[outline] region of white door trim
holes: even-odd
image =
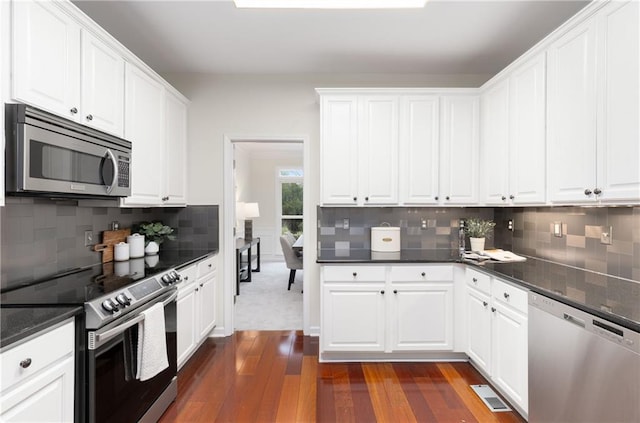
[[[236,286],[235,265],[235,238],[233,232],[233,228],[235,224],[235,185],[233,169],[233,144],[243,142],[284,142],[303,143],[303,168],[306,175],[310,166],[310,141],[308,135],[257,135],[225,134],[223,138],[223,175],[222,234],[223,286],[222,302],[223,308],[223,336],[231,336],[234,332],[234,298]],[[310,272],[303,272],[303,330],[305,335],[310,335],[310,311],[307,286]],[[303,215],[312,217],[314,205],[311,200],[310,177],[305,177],[303,183]],[[310,233],[314,228],[310,218],[305,218],[303,224],[303,232]],[[311,254],[305,254],[303,260],[303,267],[309,269],[313,265]],[[310,244],[314,237],[305,237],[304,249],[309,250],[314,247]]]

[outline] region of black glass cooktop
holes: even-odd
[[[165,271],[195,261],[211,252],[201,250],[177,250],[162,252],[158,255],[134,259],[122,262],[112,262],[95,265],[36,281],[29,281],[0,291],[0,303],[2,307],[47,305],[64,306],[80,305],[121,288],[139,280],[156,275]]]

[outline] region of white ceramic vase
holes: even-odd
[[[150,241],[145,248],[145,250],[144,250],[146,255],[154,255],[158,253],[159,249],[159,245],[154,241]]]
[[[470,245],[471,251],[476,252],[484,251],[485,243],[485,238],[476,238],[470,237]]]

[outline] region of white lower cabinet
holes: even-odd
[[[424,265],[392,266],[349,265],[345,266],[322,266],[322,303],[321,351],[366,352],[379,352],[390,353],[404,351],[422,352],[427,351],[453,351],[453,271],[451,265]]]
[[[35,338],[6,351],[1,354],[2,367],[1,371],[0,422],[74,422],[74,386],[75,332],[73,318],[69,320],[57,329],[47,329]]]
[[[177,365],[179,369],[189,359],[215,326],[217,313],[217,268],[216,264],[217,256],[212,256],[178,271],[183,279],[178,288],[177,307]]]
[[[467,293],[467,323],[468,327],[467,354],[471,359],[511,401],[525,416],[528,411],[528,339],[527,316],[527,291],[513,286],[499,279],[473,269],[466,269]]]

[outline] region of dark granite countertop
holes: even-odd
[[[0,337],[1,341],[0,350],[17,345],[19,341],[24,340],[30,336],[83,312],[83,307],[28,307],[6,308],[0,308]]]
[[[35,333],[83,311],[83,305],[65,304],[53,305],[44,300],[30,302],[29,298],[19,297],[21,302],[11,304],[6,301],[11,295],[3,294],[4,301],[0,304],[1,322],[0,347],[4,348]],[[217,253],[219,250],[168,249],[162,250],[157,256],[147,256],[127,262],[115,262],[94,264],[69,272],[62,272],[63,276],[69,274],[71,279],[77,274],[78,281],[102,275],[107,275],[118,271],[117,266],[131,264],[132,268],[134,260],[143,261],[144,277],[151,277],[170,268],[180,268]],[[22,281],[9,289],[24,292],[36,291],[51,284],[55,285],[56,281],[46,282],[61,276],[52,274],[50,277],[36,280]]]
[[[460,260],[458,251],[446,249],[405,249],[398,253],[376,252],[366,249],[337,250],[333,249],[320,249],[318,252],[317,262],[322,264],[339,263],[414,263],[437,262],[456,262]]]
[[[377,253],[362,249],[343,250],[319,249],[317,262],[321,264],[374,263],[424,263],[455,262],[468,264],[533,291],[613,322],[640,333],[640,282],[605,275],[528,256],[525,262],[502,263],[489,260],[481,262],[460,259],[458,251],[441,249],[429,250],[403,250],[399,253]]]
[[[640,333],[640,283],[625,279],[606,275],[531,257],[527,257],[527,261],[523,262],[505,263],[487,261],[480,263],[465,261],[481,269],[523,286],[533,291],[613,322]]]

